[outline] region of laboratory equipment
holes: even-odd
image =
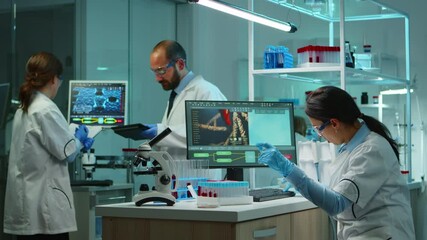
[[[379,96],[374,96],[372,97],[373,103],[374,104],[378,104],[379,102]]]
[[[227,168],[227,179],[242,181],[243,171],[242,167],[267,167],[257,161],[259,153],[256,143],[267,142],[273,145],[288,159],[296,163],[296,147],[294,129],[294,111],[292,102],[263,102],[241,101],[208,101],[186,100],[186,107],[187,154],[189,160],[205,159],[209,159],[209,168]]]
[[[340,48],[336,46],[317,46],[309,45],[297,49],[298,63],[298,67],[309,67],[313,63],[317,63],[335,65],[339,65],[339,56]]]
[[[171,166],[171,161],[173,161],[171,157],[167,152],[163,151],[152,151],[152,147],[166,136],[171,133],[171,130],[168,128],[162,132],[150,141],[144,143],[139,146],[136,154],[136,158],[133,165],[137,166],[144,162],[145,163],[150,161],[154,167],[151,173],[156,175],[155,184],[155,190],[140,189],[139,193],[133,196],[133,200],[136,206],[140,206],[145,203],[150,202],[161,202],[165,203],[169,206],[173,206],[176,200],[172,193],[172,179],[176,177]]]
[[[367,104],[369,103],[369,99],[368,94],[367,92],[362,92],[361,99],[361,104]]]
[[[345,41],[345,52],[344,50],[345,57],[345,61],[346,67],[349,67],[354,68],[354,63],[352,54],[349,41]]]
[[[276,63],[275,68],[293,68],[293,58],[292,54],[289,53],[289,49],[283,46],[277,46],[276,51]]]
[[[276,54],[276,47],[270,45],[266,47],[264,51],[264,69],[273,69],[277,65]]]
[[[82,166],[85,172],[85,179],[88,180],[93,180],[93,175],[91,174],[95,171],[96,159],[94,153],[94,149],[92,148],[89,153],[87,151],[83,151],[83,155],[81,159],[82,163]]]
[[[363,45],[364,54],[365,53],[370,53],[371,51],[371,45],[370,44],[367,44]]]
[[[284,191],[283,189],[277,188],[261,188],[259,189],[252,189],[249,191],[249,195],[253,197],[253,201],[256,202],[260,202],[278,199],[284,198],[291,197],[295,196],[295,192],[291,191]]]
[[[84,124],[89,127],[94,126],[110,127],[126,125],[127,123],[127,100],[128,96],[127,81],[109,80],[71,80],[69,84],[69,89],[68,122],[78,124]]]
[[[239,205],[250,204],[253,202],[253,198],[249,194],[249,183],[246,181],[210,181],[206,182],[199,182],[199,190],[197,200],[197,206],[202,208],[223,206],[228,205]]]

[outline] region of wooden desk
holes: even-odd
[[[278,239],[296,239],[301,240],[308,239],[330,239],[328,217],[325,213],[303,197],[296,197],[289,198],[245,205],[223,206],[216,208],[197,208],[195,201],[191,202],[179,202],[171,207],[154,205],[137,207],[132,203],[127,203],[96,206],[95,211],[97,215],[103,217],[102,240],[129,240],[138,239],[161,240],[168,239],[203,240],[219,240]]]

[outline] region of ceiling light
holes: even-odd
[[[298,30],[291,22],[284,22],[262,15],[234,5],[220,1],[208,0],[187,0],[191,3],[194,3],[200,5],[219,11],[254,22],[261,24],[280,30],[292,33]]]

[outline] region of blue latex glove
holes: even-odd
[[[86,125],[79,125],[76,129],[74,134],[76,138],[80,140],[81,143],[85,143],[84,142],[87,138],[89,130],[88,129]]]
[[[295,164],[283,156],[275,147],[268,143],[258,143],[257,146],[261,153],[259,157],[258,158],[258,162],[267,165],[271,168],[281,173],[285,177],[287,177],[290,172],[292,171],[295,166]]]
[[[282,187],[283,187],[283,191],[288,191],[289,189],[293,187],[293,185],[289,182],[286,180],[287,179],[283,177],[280,181],[279,186]]]
[[[155,137],[156,136],[157,136],[158,129],[157,128],[157,124],[145,124],[145,125],[150,128],[148,129],[143,131],[139,134],[145,139],[151,139]]]
[[[87,151],[90,150],[90,149],[92,146],[94,142],[94,139],[92,138],[86,138],[86,140],[82,143],[83,145],[83,149]]]

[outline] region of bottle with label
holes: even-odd
[[[368,97],[368,93],[366,92],[362,92],[361,99],[361,104],[368,104],[369,98]]]
[[[374,96],[372,97],[373,101],[373,104],[378,104],[379,102],[379,97],[378,96]]]

